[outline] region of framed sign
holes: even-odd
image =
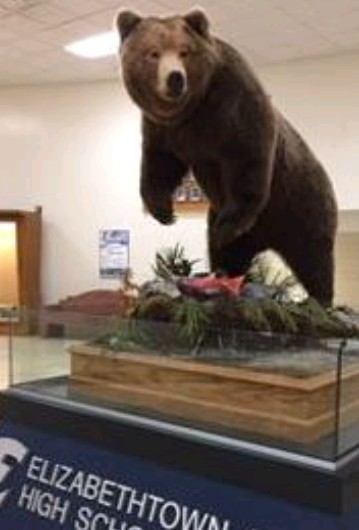
[[[100,262],[99,266],[101,278],[106,279],[120,278],[129,268],[129,249],[130,237],[129,230],[119,229],[106,229],[100,230],[99,243],[99,252]]]
[[[207,198],[195,179],[192,174],[187,175],[181,185],[177,189],[174,196],[175,209],[180,212],[183,211],[193,211],[197,212],[205,211],[208,207],[208,202]]]

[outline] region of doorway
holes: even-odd
[[[19,289],[18,266],[18,257],[17,230],[15,222],[7,221],[2,221],[0,224],[0,311],[8,309],[19,305]]]

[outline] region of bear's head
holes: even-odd
[[[142,17],[130,11],[119,12],[117,24],[121,39],[120,55],[125,86],[133,100],[150,119],[159,122],[170,122],[177,119],[194,106],[199,99],[204,95],[218,63],[218,54],[214,39],[210,36],[208,19],[202,11],[196,10],[184,16],[176,16],[163,18],[151,17]]]

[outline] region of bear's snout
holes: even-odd
[[[174,98],[178,98],[182,96],[185,90],[186,86],[186,80],[184,74],[180,71],[175,70],[170,72],[167,78],[167,93],[169,97]]]
[[[179,55],[175,52],[168,52],[163,54],[158,64],[158,94],[167,101],[169,100],[173,102],[178,100],[187,92],[187,75],[185,66]]]

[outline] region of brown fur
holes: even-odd
[[[241,55],[229,45],[209,35],[207,18],[203,15],[197,13],[184,17],[136,19],[129,31],[125,18],[120,13],[119,26],[123,38],[122,59],[125,83],[130,94],[143,111],[143,147],[141,173],[141,195],[150,213],[162,223],[167,224],[174,221],[172,195],[190,168],[210,201],[208,229],[209,250],[212,269],[235,275],[245,273],[255,254],[268,248],[276,250],[288,263],[311,295],[324,304],[331,304],[333,296],[333,250],[337,221],[337,208],[331,184],[323,168],[299,134],[273,107],[256,77]],[[189,88],[185,98],[175,104],[161,100],[156,91],[156,69],[145,53],[154,47],[159,50],[190,48],[190,53],[184,58]]]

